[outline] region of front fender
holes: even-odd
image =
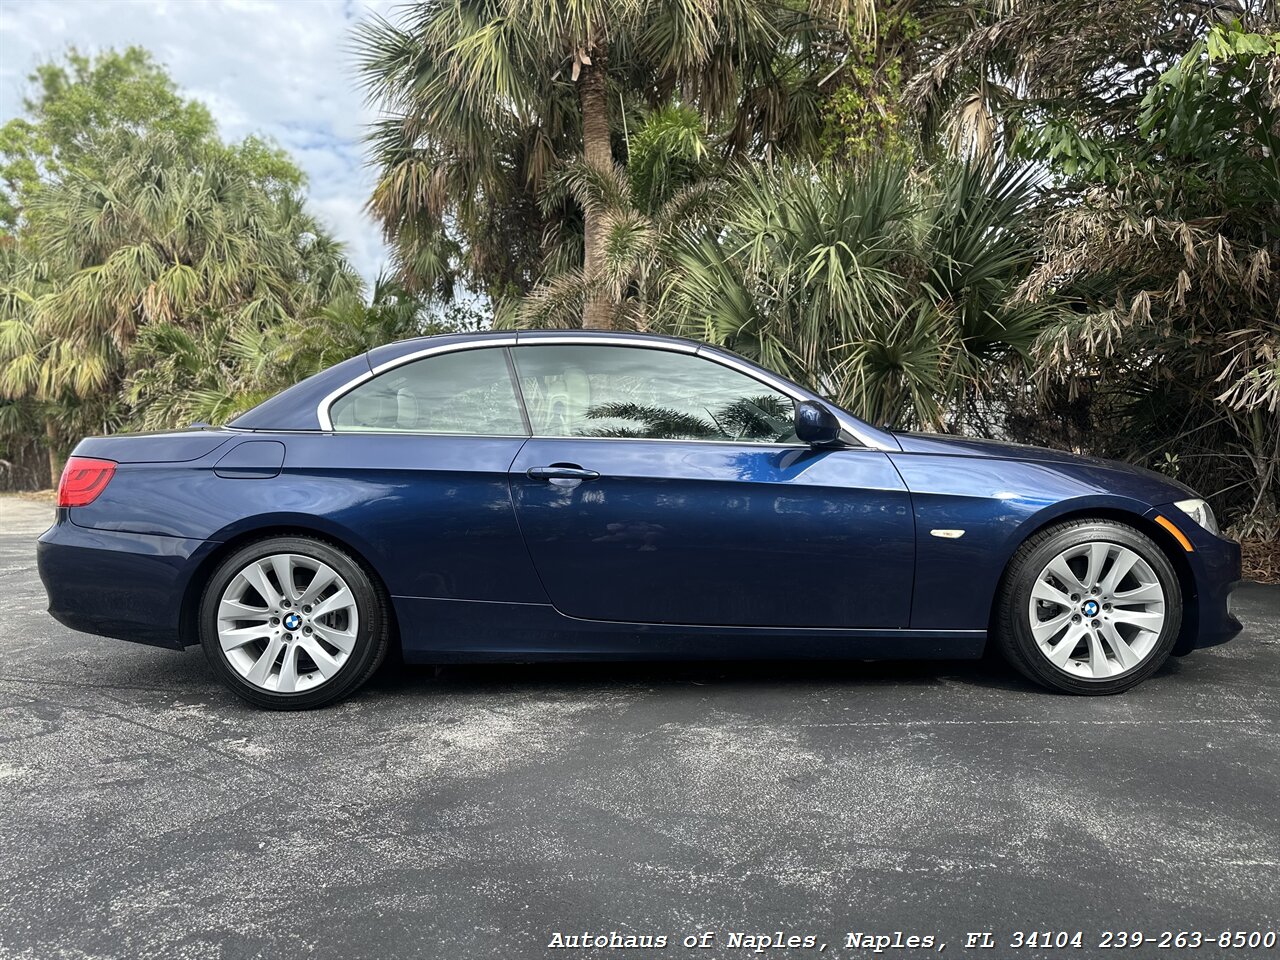
[[[1137,491],[1115,482],[1112,472],[1102,467],[953,456],[890,454],[911,492],[916,525],[917,559],[910,626],[914,629],[987,629],[996,589],[1012,555],[1029,535],[1059,519],[1092,511],[1141,519],[1153,506]]]

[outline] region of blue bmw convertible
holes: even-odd
[[[731,353],[686,340],[637,334],[537,331],[436,336],[382,346],[299,383],[222,427],[84,439],[60,480],[56,524],[39,539],[39,566],[54,618],[76,630],[179,649],[198,643],[225,684],[254,705],[280,709],[316,708],[353,694],[395,643],[409,662],[635,658],[971,658],[993,645],[1023,674],[1050,689],[1079,694],[1117,693],[1149,677],[1171,655],[1223,642],[1240,630],[1228,600],[1241,571],[1239,546],[1219,535],[1211,508],[1186,486],[1134,466],[1032,447],[876,429],[810,392]]]

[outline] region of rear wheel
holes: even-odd
[[[997,602],[995,640],[1007,660],[1028,678],[1057,691],[1090,695],[1117,693],[1136,685],[1156,671],[1170,655],[1181,625],[1182,599],[1178,579],[1166,555],[1152,539],[1132,527],[1106,520],[1077,520],[1054,526],[1033,536],[1017,551],[1007,570]]]
[[[286,710],[320,707],[346,698],[367,681],[384,657],[388,646],[388,604],[381,589],[351,556],[324,541],[300,537],[276,537],[252,543],[231,555],[217,568],[205,589],[199,615],[202,647],[217,674],[235,693],[257,706]]]

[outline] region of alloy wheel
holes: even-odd
[[[1166,619],[1166,593],[1150,563],[1133,549],[1114,542],[1092,541],[1070,547],[1053,558],[1038,575],[1030,596],[1028,613],[1032,635],[1041,654],[1056,668],[1075,677],[1098,680],[1117,677],[1141,666],[1157,647]]]
[[[228,583],[219,599],[216,629],[220,646],[230,666],[253,686],[276,693],[294,693],[313,689],[331,680],[342,670],[356,645],[359,628],[359,612],[354,594],[339,573],[323,562],[303,554],[279,553],[256,559],[240,570]]]

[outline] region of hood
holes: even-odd
[[[999,441],[925,433],[894,433],[902,448],[903,452],[1072,465],[1121,473],[1166,486],[1171,491],[1169,499],[1180,499],[1183,495],[1198,496],[1194,490],[1182,483],[1150,469],[1125,462],[1030,445]]]

